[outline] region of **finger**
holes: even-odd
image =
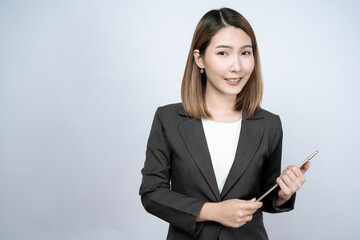
[[[290,179],[291,181],[291,183],[286,183],[289,189],[290,189],[293,191],[291,192],[295,192],[301,188],[302,184],[303,183],[301,179],[297,178],[293,178],[295,179]],[[287,184],[292,184],[290,185]]]
[[[239,210],[235,212],[236,216],[240,219],[238,220],[244,220],[246,217],[251,216],[252,216],[257,209],[251,209],[253,210],[247,209],[246,210],[242,209],[244,210]]]
[[[243,205],[243,209],[250,210],[255,210],[261,207],[262,207],[263,203],[261,202],[248,202]]]
[[[243,217],[250,216],[254,215],[252,214],[257,210],[253,209],[255,210],[245,210],[241,213]]]
[[[246,209],[251,210],[256,210],[262,207],[263,203],[261,202],[255,202],[251,204],[247,204],[246,206]]]
[[[305,181],[306,180],[304,175],[302,171],[297,167],[294,167],[292,170],[298,179],[298,181],[299,179],[302,185]]]
[[[292,168],[297,166],[294,165],[290,165],[286,168],[288,169],[292,169]]]
[[[288,187],[280,177],[277,178],[277,183],[279,184],[280,188],[283,192],[285,194],[290,194],[290,189]]]
[[[304,175],[308,170],[309,169],[311,164],[309,160],[308,162],[305,163],[300,170],[301,170]]]
[[[295,168],[297,167],[293,165],[289,165],[287,168],[282,171],[283,176],[285,174],[286,174],[294,168]]]
[[[300,189],[302,185],[301,180],[296,177],[292,171],[289,171],[286,176],[285,174],[282,179],[288,188],[291,192],[291,193],[295,192],[299,189]]]
[[[247,222],[251,221],[253,218],[253,217],[254,216],[250,215],[246,217],[245,220]]]
[[[288,188],[289,189],[292,191],[294,191],[297,185],[296,178],[294,179],[292,179],[288,176],[290,175],[282,175],[284,176],[280,176],[283,181]]]
[[[251,198],[253,199],[247,200],[237,199],[239,203],[241,203],[242,206],[244,203],[257,203],[256,200],[256,198]]]
[[[256,209],[260,208],[263,204],[262,202],[256,202],[256,198],[254,198],[250,200],[244,200],[238,199],[238,204],[240,205],[238,205],[240,210],[249,210]]]
[[[289,177],[292,182],[298,181],[297,180],[298,178],[292,169],[289,170],[284,174]]]
[[[292,171],[296,176],[296,177],[301,178],[303,177],[303,174],[299,167],[295,166],[291,169]]]

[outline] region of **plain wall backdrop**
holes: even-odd
[[[13,240],[124,240],[136,239],[157,240],[166,238],[168,224],[146,212],[142,207],[138,193],[148,137],[156,107],[181,101],[180,88],[186,60],[195,26],[205,13],[213,8],[230,7],[242,13],[252,25],[258,40],[265,90],[262,104],[264,108],[281,116],[284,132],[283,155],[283,168],[290,164],[297,164],[314,151],[319,150],[307,175],[307,182],[298,193],[294,212],[273,215],[265,214],[265,223],[270,239],[360,239],[359,224],[360,207],[359,168],[360,69],[358,65],[360,53],[360,1],[240,1],[203,0],[199,1],[146,1],[86,0],[43,1],[1,0],[0,5],[0,239]]]

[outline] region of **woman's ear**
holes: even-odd
[[[203,59],[198,49],[195,49],[193,52],[194,59],[196,63],[199,68],[203,69],[205,68],[204,65]]]

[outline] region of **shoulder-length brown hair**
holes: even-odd
[[[214,35],[221,29],[230,26],[242,29],[251,39],[252,43],[252,48],[254,56],[255,64],[253,71],[248,81],[242,90],[237,96],[234,110],[237,111],[245,110],[248,117],[252,116],[254,112],[259,109],[263,91],[263,87],[258,48],[256,38],[253,29],[249,23],[241,14],[234,10],[229,8],[222,8],[218,10],[212,10],[206,13],[201,19],[196,27],[189,52],[181,87],[181,93],[182,103],[187,114],[196,119],[212,117],[207,109],[205,101],[206,75],[200,73],[199,68],[195,62],[193,53],[195,49],[199,49],[200,55],[204,55],[205,51]]]

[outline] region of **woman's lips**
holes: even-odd
[[[232,85],[236,85],[241,82],[242,77],[238,77],[240,78],[225,78],[224,80],[228,83]]]

